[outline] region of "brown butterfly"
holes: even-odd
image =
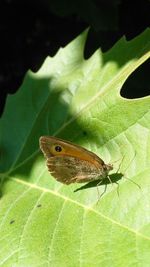
[[[78,183],[83,183],[92,181],[97,180],[102,180],[109,176],[108,175],[109,171],[113,169],[113,166],[110,164],[105,164],[104,161],[95,154],[82,147],[72,143],[55,137],[49,136],[42,136],[39,141],[40,143],[40,148],[47,160],[47,164],[49,172],[60,182],[65,184]]]

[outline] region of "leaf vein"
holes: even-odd
[[[16,178],[10,178],[17,183],[21,183],[26,186],[28,186],[36,190],[39,190],[54,195],[63,199],[66,201],[70,201],[70,202],[83,208],[87,210],[86,211],[95,213],[96,214],[108,221],[115,225],[128,231],[132,233],[141,237],[142,238],[150,241],[150,237],[148,237],[139,232],[138,232],[133,229],[128,227],[129,226],[124,225],[117,221],[107,216],[96,210],[91,206],[85,206],[85,205],[74,200],[63,195],[62,195],[58,192],[53,191],[49,189],[44,188],[34,184],[32,184],[28,182],[21,180],[20,180]]]

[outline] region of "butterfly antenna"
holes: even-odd
[[[127,180],[128,180],[134,184],[140,189],[141,189],[140,185],[136,183],[136,182],[131,179],[126,177],[126,176],[123,177]],[[133,157],[127,166],[124,173],[125,173],[128,168],[131,164],[135,158],[136,156],[136,151],[134,151],[134,156]]]
[[[129,167],[135,158],[136,156],[136,151],[134,151],[134,155],[125,169],[124,174]],[[125,158],[125,155],[124,156]]]
[[[124,174],[129,167],[135,158],[136,156],[136,152],[134,149],[134,155],[125,169],[124,172]],[[140,189],[141,189],[140,185],[136,183],[136,182],[131,179],[126,177],[126,176],[123,177],[127,180],[128,180],[134,184]],[[121,165],[122,164],[119,164],[119,169]],[[123,160],[125,156],[126,155],[124,155]],[[122,162],[121,161],[121,163],[122,163]]]
[[[140,185],[136,183],[136,182],[129,178],[125,177],[124,178],[128,180],[134,184],[140,189],[141,189]]]

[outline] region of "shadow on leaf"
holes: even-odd
[[[106,178],[102,180],[98,180],[90,182],[80,187],[73,191],[75,192],[86,189],[100,186],[105,185],[107,185],[111,183],[114,183],[119,184],[117,183],[123,176],[123,174],[121,173],[117,173],[109,175],[109,178]]]

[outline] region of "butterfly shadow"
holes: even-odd
[[[117,192],[119,196],[119,189],[118,191],[119,186],[118,181],[121,180],[121,179],[124,175],[121,173],[116,173],[109,175],[109,177],[106,177],[106,178],[102,180],[98,180],[86,183],[86,184],[74,190],[74,192],[75,192],[86,189],[96,187],[98,191],[98,187],[101,186],[105,185],[104,191],[100,194],[100,198],[105,193],[107,189],[107,185],[110,184],[115,184],[113,183],[117,184]]]

